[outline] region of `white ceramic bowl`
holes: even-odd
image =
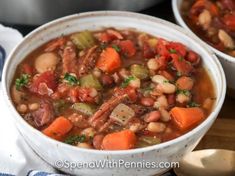
[[[233,97],[235,98],[235,82],[234,78],[235,72],[235,57],[233,57],[222,52],[213,47],[200,39],[203,42],[214,52],[215,52],[219,59],[223,67],[226,77],[228,89],[228,94]],[[191,29],[187,25],[182,17],[180,10],[183,0],[172,0],[172,6],[174,15],[176,20],[179,25],[193,33],[195,35]]]
[[[112,160],[119,161],[120,159],[129,162],[138,162],[145,161],[152,162],[162,162],[179,161],[184,155],[193,150],[203,136],[208,130],[216,118],[220,110],[224,100],[226,88],[226,83],[223,70],[215,55],[204,47],[204,45],[190,33],[175,25],[165,21],[152,17],[135,13],[111,11],[101,11],[99,12],[91,12],[78,14],[62,18],[42,26],[28,35],[24,39],[10,55],[5,66],[3,73],[3,87],[4,97],[9,109],[13,112],[13,116],[17,126],[23,137],[36,153],[40,156],[47,162],[54,166],[56,161],[85,162],[89,162],[101,160]],[[120,151],[103,151],[83,149],[68,145],[51,139],[45,136],[40,132],[27,124],[17,112],[13,106],[9,91],[12,78],[17,66],[31,51],[48,41],[63,34],[69,34],[73,32],[87,29],[92,30],[102,29],[103,27],[130,28],[149,33],[156,36],[160,36],[169,40],[179,41],[199,53],[203,59],[203,64],[208,71],[213,80],[217,97],[213,111],[207,119],[197,127],[186,134],[173,140],[157,145],[139,149]],[[67,173],[91,176],[108,175],[106,176],[117,175],[126,175],[133,176],[152,175],[157,173],[161,173],[167,170],[166,168],[144,168],[146,169],[137,168],[125,169],[124,167],[109,169],[110,168],[96,169],[81,168],[79,169],[67,169],[64,167],[59,169]]]

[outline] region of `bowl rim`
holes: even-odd
[[[202,42],[220,57],[228,61],[235,63],[235,57],[233,57],[217,49],[210,45],[205,41],[203,40],[192,31],[189,26],[185,23],[184,19],[183,19],[177,4],[179,1],[180,0],[172,0],[171,6],[172,4],[173,13],[175,17],[177,23],[184,28],[188,30],[194,35]],[[182,2],[184,1],[182,0],[180,1]]]
[[[168,147],[190,138],[194,134],[207,126],[207,124],[216,119],[217,115],[221,108],[223,104],[225,96],[226,90],[226,84],[225,75],[221,65],[216,56],[216,55],[206,48],[205,49],[204,44],[189,32],[182,28],[177,25],[167,21],[154,17],[137,13],[124,11],[93,11],[91,12],[87,12],[66,16],[50,22],[43,25],[34,30],[27,35],[22,42],[19,43],[15,48],[9,55],[4,67],[3,74],[2,89],[3,87],[3,95],[6,102],[14,117],[15,122],[19,123],[23,128],[27,128],[32,133],[38,135],[42,139],[51,144],[65,148],[73,151],[74,152],[81,152],[90,154],[103,155],[117,155],[136,154],[150,151],[157,150]],[[199,125],[193,129],[183,135],[172,140],[155,145],[142,148],[133,149],[127,150],[107,150],[85,149],[76,147],[50,138],[43,134],[38,130],[29,125],[20,115],[16,110],[11,100],[11,98],[8,94],[6,77],[7,77],[8,68],[17,50],[20,50],[22,44],[24,46],[28,39],[37,35],[37,33],[51,27],[64,21],[74,20],[74,19],[78,20],[82,18],[86,18],[94,15],[97,16],[106,16],[115,17],[119,16],[124,17],[130,17],[135,19],[137,18],[154,23],[160,23],[164,25],[168,28],[172,28],[181,34],[186,35],[194,41],[200,44],[202,49],[207,52],[207,54],[211,56],[212,61],[215,65],[221,81],[221,85],[219,85],[219,90],[217,97],[217,104],[213,110],[207,118]]]

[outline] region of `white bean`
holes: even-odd
[[[198,19],[199,23],[203,28],[203,29],[207,30],[205,29],[208,29],[211,23],[212,19],[210,12],[207,10],[203,10],[203,12],[199,15]]]
[[[169,112],[162,108],[160,109],[159,109],[161,114],[161,118],[160,118],[163,122],[167,122],[171,120],[171,117]]]
[[[85,143],[79,143],[78,142],[77,147],[89,149],[92,149],[92,146],[90,144],[83,142]]]
[[[39,108],[39,104],[37,103],[33,103],[28,105],[29,110],[34,111],[38,109]]]
[[[147,67],[151,70],[157,70],[159,67],[159,65],[157,61],[155,60],[157,59],[150,59],[147,63]]]
[[[218,37],[222,43],[223,43],[226,48],[233,49],[235,48],[235,45],[233,40],[224,30],[220,29],[218,33]]]
[[[161,108],[167,108],[168,107],[168,103],[167,99],[165,95],[162,95],[158,97],[154,104],[154,108],[158,109]]]
[[[96,133],[96,131],[91,127],[84,129],[81,133],[81,134],[86,136],[87,137],[93,137]]]
[[[17,90],[15,86],[13,86],[11,90],[12,96],[13,101],[18,104],[21,103],[22,98],[25,94],[26,93]]]
[[[167,94],[171,94],[175,93],[176,89],[176,86],[173,84],[166,82],[167,83],[160,84],[161,88],[163,92],[163,93]]]
[[[157,84],[163,84],[165,82],[169,82],[169,80],[167,80],[164,76],[160,75],[156,75],[152,77],[152,81]]]
[[[27,106],[28,105],[23,104],[19,104],[17,107],[18,112],[22,113],[26,113],[28,109]]]
[[[140,79],[136,78],[135,79],[130,81],[129,83],[129,87],[130,86],[134,88],[140,88],[141,84],[141,83]]]
[[[53,53],[49,52],[51,53],[46,53],[42,54],[36,58],[35,62],[35,66],[36,70],[40,73],[42,73],[49,70],[55,70],[56,66],[59,61],[58,57]]]
[[[191,100],[191,96],[188,96],[182,93],[179,93],[176,97],[176,101],[180,103],[186,103],[190,101]]]
[[[165,128],[166,130],[166,125],[164,123],[158,122],[150,122],[147,127],[147,130],[151,132],[154,132],[159,133],[164,132]]]

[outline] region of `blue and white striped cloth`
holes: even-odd
[[[67,176],[69,175],[59,174],[55,174],[39,171],[31,171],[25,176]],[[177,176],[172,172],[168,172],[162,175],[163,176]],[[0,176],[14,176],[16,175],[6,174],[0,173]]]

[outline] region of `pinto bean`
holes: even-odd
[[[175,104],[175,94],[169,94],[167,97],[168,104],[171,106]]]
[[[95,149],[101,149],[102,142],[104,137],[104,135],[100,134],[96,135],[95,135],[93,139],[93,145]]]
[[[112,85],[114,81],[112,77],[108,75],[105,74],[101,76],[101,81],[104,86],[108,86]]]
[[[180,77],[176,82],[176,85],[179,89],[184,90],[191,90],[192,89],[194,84],[194,80],[192,78],[185,76]]]
[[[166,130],[166,125],[164,123],[156,122],[150,122],[147,127],[147,130],[151,132],[159,133],[164,132],[165,128]]]
[[[160,111],[153,111],[149,113],[145,116],[144,121],[147,122],[155,122],[159,120],[161,116],[161,115]]]
[[[229,34],[227,34],[224,30],[220,29],[218,33],[218,37],[225,47],[230,49],[234,49],[235,47],[234,41],[233,40]]]
[[[154,99],[149,97],[145,97],[141,98],[141,104],[145,106],[153,106],[154,102]]]

